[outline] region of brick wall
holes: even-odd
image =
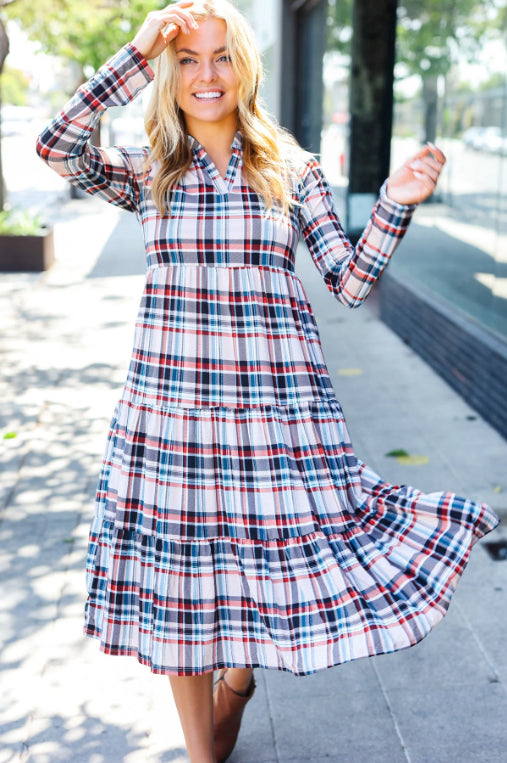
[[[408,283],[396,275],[386,272],[382,278],[380,286],[380,312],[382,320],[449,383],[477,412],[505,437],[507,437],[507,344],[469,317],[466,313],[435,296],[426,289]]]

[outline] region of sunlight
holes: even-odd
[[[475,280],[480,283],[491,291],[493,296],[504,299],[507,299],[507,278],[505,277],[500,278],[490,273],[476,273],[474,276]]]

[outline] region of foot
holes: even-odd
[[[221,670],[218,677],[213,695],[214,737],[215,754],[217,763],[223,763],[233,751],[239,732],[244,708],[253,695],[255,688],[253,673],[250,669],[234,669],[230,668]],[[229,682],[229,675],[233,670],[238,671],[236,685],[243,689],[249,671],[249,683],[245,691],[239,692],[234,689]]]

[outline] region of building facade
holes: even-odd
[[[266,66],[265,99],[269,109],[309,149],[317,153],[336,194],[338,208],[349,234],[366,223],[381,178],[411,155],[424,143],[429,123],[449,159],[434,199],[417,214],[401,253],[392,262],[381,282],[382,318],[506,437],[507,433],[507,247],[507,37],[501,35],[478,50],[476,69],[455,50],[452,60],[435,35],[417,55],[432,73],[432,56],[440,56],[440,67],[431,79],[409,67],[411,45],[415,51],[420,42],[415,32],[407,37],[407,19],[402,0],[390,4],[385,0],[236,0],[253,24]],[[397,13],[394,102],[385,96],[390,61],[377,65],[360,52],[365,52],[384,15],[372,21],[382,2]],[[368,123],[354,122],[358,107],[371,108],[389,134],[388,139],[375,137],[376,123],[371,121],[371,141],[368,145]],[[361,177],[368,177],[368,165],[357,171],[366,154],[385,154],[369,174],[375,181],[361,189]],[[452,31],[451,9],[440,12],[439,27]],[[392,137],[390,115],[394,110]],[[379,39],[391,33],[387,27]]]

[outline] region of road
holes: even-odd
[[[7,190],[7,198],[9,206],[27,209],[32,212],[42,212],[46,222],[51,222],[57,211],[56,199],[69,197],[69,188],[68,183],[48,169],[36,154],[35,147],[36,137],[42,125],[30,125],[24,134],[4,137],[2,141],[2,157],[5,183]]]
[[[448,160],[440,182],[440,189],[444,201],[463,214],[463,218],[471,223],[483,226],[488,230],[494,230],[500,234],[507,235],[507,157],[474,151],[465,147],[460,140],[443,139],[439,143],[446,154]],[[394,139],[392,145],[392,167],[398,166],[419,148],[419,144],[413,139]]]

